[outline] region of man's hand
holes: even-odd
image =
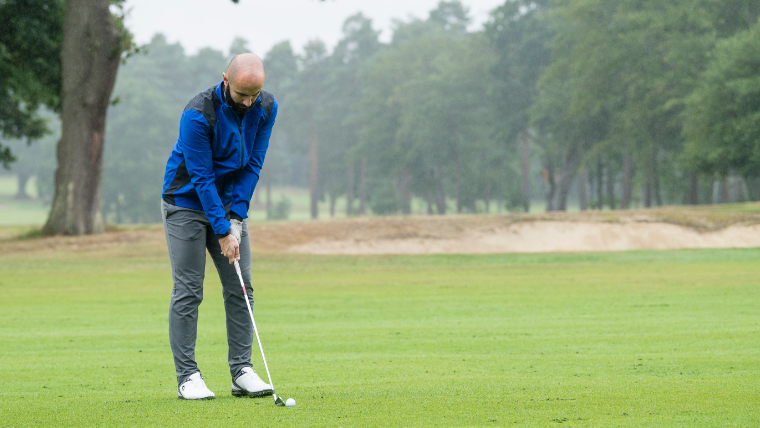
[[[235,260],[240,260],[239,248],[239,244],[236,238],[231,234],[219,239],[219,243],[222,250],[222,254],[229,259],[229,264],[233,264]]]

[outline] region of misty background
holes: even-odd
[[[285,41],[246,38],[243,31],[226,46],[201,47],[197,38],[185,46],[173,36],[157,33],[120,68],[107,119],[103,182],[103,213],[109,223],[159,223],[158,203],[166,160],[178,134],[179,117],[186,103],[197,93],[218,82],[232,55],[252,50],[263,57],[267,71],[266,89],[279,100],[279,113],[261,177],[251,205],[251,219],[299,219],[373,215],[475,213],[635,208],[676,204],[702,204],[760,200],[760,77],[760,46],[757,19],[758,2],[677,0],[666,4],[625,0],[565,2],[544,1],[500,1],[489,12],[473,11],[458,1],[435,2],[421,17],[401,16],[382,27],[361,12],[346,18],[325,40],[307,35]],[[37,141],[3,141],[18,158],[7,171],[0,169],[0,189],[22,203],[17,222],[42,222],[52,196],[60,123],[55,115],[47,112],[50,134]],[[221,14],[234,28],[237,17]],[[135,0],[133,14],[145,5]],[[238,8],[226,0],[225,11]],[[330,8],[329,2],[307,7]],[[183,23],[181,14],[171,21]]]

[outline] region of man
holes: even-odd
[[[249,53],[239,55],[232,59],[220,83],[196,95],[185,108],[180,121],[179,137],[168,160],[163,184],[162,213],[172,269],[173,283],[169,317],[169,333],[177,377],[179,399],[212,399],[216,396],[207,388],[196,363],[194,354],[197,332],[198,309],[203,297],[203,282],[207,249],[216,267],[223,287],[232,389],[233,396],[263,396],[272,394],[271,386],[260,379],[251,366],[252,325],[233,263],[239,261],[248,295],[253,306],[250,266],[250,248],[246,218],[251,198],[259,178],[278,108],[275,98],[262,89],[265,79],[263,63],[258,56]]]

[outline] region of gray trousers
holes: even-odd
[[[175,206],[162,201],[162,216],[171,263],[173,283],[169,315],[169,338],[174,359],[178,384],[199,370],[195,360],[195,349],[197,333],[198,308],[203,298],[203,286],[207,249],[215,265],[221,281],[226,315],[226,324],[230,372],[233,377],[244,367],[251,367],[251,358],[253,330],[238,277],[234,268],[222,254],[218,240],[204,212]],[[240,265],[244,282],[252,308],[253,300],[251,281],[251,256],[247,224],[244,220],[240,249]]]

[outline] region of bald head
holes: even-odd
[[[263,83],[265,79],[265,72],[262,60],[256,55],[252,53],[243,53],[235,56],[229,63],[226,73],[228,77],[233,83],[237,83],[245,85],[256,83]]]
[[[229,85],[230,94],[234,103],[249,107],[254,103],[264,85],[265,77],[264,65],[261,59],[256,55],[252,53],[244,53],[236,56],[231,60],[225,73],[223,73],[223,78],[225,85]]]

